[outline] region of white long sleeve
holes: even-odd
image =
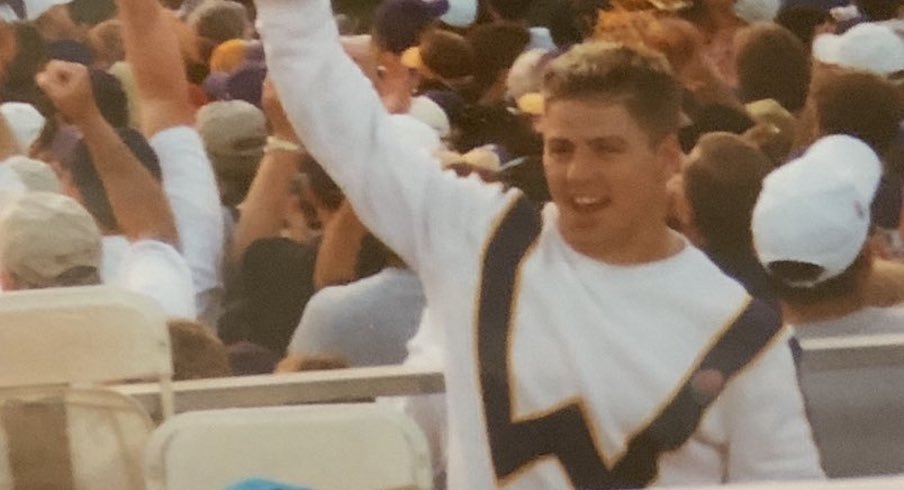
[[[260,4],[259,23],[270,71],[289,118],[306,147],[343,190],[363,223],[417,271],[421,261],[435,259],[437,253],[473,248],[469,246],[461,247],[463,239],[476,249],[482,242],[491,221],[507,200],[498,187],[487,186],[476,180],[460,180],[450,173],[443,173],[432,157],[404,140],[391,122],[372,85],[342,49],[327,0],[269,0]]]
[[[159,158],[163,179],[162,186],[172,209],[175,222],[180,238],[182,254],[191,272],[197,310],[200,318],[211,326],[215,325],[222,288],[221,267],[224,250],[224,225],[215,176],[199,135],[193,128],[181,126],[167,129],[151,137],[149,141]]]

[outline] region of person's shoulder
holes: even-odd
[[[199,148],[203,150],[203,143],[199,134],[195,128],[185,125],[176,125],[157,132],[150,137],[148,141],[155,150],[159,152],[161,148],[177,148],[181,149],[190,148]]]
[[[129,243],[122,260],[124,265],[141,261],[153,261],[155,265],[161,267],[168,266],[176,270],[180,273],[187,272],[190,277],[190,273],[188,267],[184,258],[174,246],[161,240],[153,239],[143,239]]]

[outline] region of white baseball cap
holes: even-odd
[[[815,58],[824,63],[855,69],[869,71],[879,75],[885,77],[904,70],[904,41],[889,27],[873,23],[860,23],[841,35],[829,34],[823,34],[816,37],[813,43],[813,54]]]
[[[862,141],[846,135],[833,135],[822,138],[810,147],[803,156],[776,169],[764,179],[762,190],[753,211],[751,223],[755,250],[759,260],[765,266],[780,261],[798,262],[816,265],[823,269],[822,274],[811,280],[788,284],[797,287],[810,287],[843,273],[859,255],[866,240],[871,223],[870,208],[882,174],[882,165],[874,151]]]

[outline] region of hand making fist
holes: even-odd
[[[87,67],[79,64],[53,60],[47,64],[45,70],[36,76],[36,83],[48,96],[57,108],[69,122],[76,124],[83,122],[99,114],[93,92],[90,74]]]

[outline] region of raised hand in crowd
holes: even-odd
[[[96,103],[88,70],[84,65],[52,60],[43,71],[37,75],[36,82],[66,119],[79,128],[93,158],[93,164],[104,185],[111,207],[122,232],[131,240],[152,238],[177,246],[179,239],[170,207],[159,184],[149,171],[141,164],[117,132],[103,117]]]
[[[157,0],[117,0],[119,18],[126,57],[134,76],[141,113],[142,130],[159,158],[164,192],[172,208],[182,245],[182,254],[191,271],[200,318],[211,325],[216,323],[223,285],[221,267],[224,249],[224,221],[216,179],[202,141],[194,127],[195,110],[189,99],[189,84],[179,36],[173,17]]]
[[[272,128],[272,138],[242,207],[242,214],[233,237],[231,259],[236,264],[240,263],[248,247],[257,240],[279,236],[284,224],[284,212],[290,196],[290,185],[293,178],[299,171],[299,163],[302,151],[298,144],[298,139],[286,115],[275,88],[268,79],[264,84],[262,95],[262,107]]]

